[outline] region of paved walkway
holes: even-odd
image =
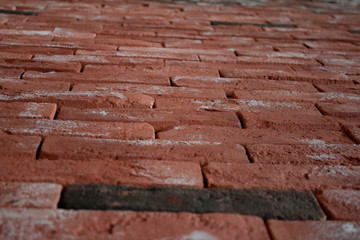
[[[360,1],[244,1],[199,0],[195,1],[77,0],[2,0],[0,4],[0,239],[108,239],[161,240],[270,239],[274,240],[305,239],[360,239]]]

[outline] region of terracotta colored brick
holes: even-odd
[[[29,81],[9,79],[4,79],[6,80],[0,80],[0,89],[4,90],[19,91],[68,91],[70,88],[70,84],[65,82],[57,81],[58,82],[42,81],[35,82],[33,81]]]
[[[99,185],[76,185],[68,185],[62,195],[62,199],[59,203],[59,208],[72,209],[123,210],[169,212],[217,213],[218,212],[257,216],[266,219],[318,220],[326,218],[312,193],[308,191],[285,191],[250,189],[207,189],[185,188],[163,187],[143,188],[131,186]],[[272,201],[275,197],[278,201]]]
[[[0,59],[23,59],[23,60],[27,59],[31,59],[32,55],[33,54],[23,53],[17,53],[7,52],[3,52],[0,57]]]
[[[209,89],[200,89],[180,87],[170,87],[150,85],[120,84],[77,84],[73,87],[72,91],[125,91],[130,92],[141,93],[153,96],[183,97],[187,98],[191,98],[198,97],[208,99],[226,99],[225,91],[214,89],[215,90]]]
[[[360,220],[360,191],[350,190],[345,190],[339,189],[335,190],[327,189],[329,190],[324,190],[320,193],[317,194],[317,198],[322,207],[329,217],[331,219],[337,220],[358,221]]]
[[[82,55],[105,56],[127,57],[144,58],[151,58],[168,59],[191,60],[198,61],[198,56],[193,53],[184,53],[180,51],[175,51],[171,49],[165,48],[160,48],[140,47],[119,47],[117,51],[94,51],[78,50],[75,55]]]
[[[314,105],[315,104],[308,103],[286,102],[254,100],[244,99],[232,99],[224,100],[220,99],[210,100],[201,99],[179,98],[171,98],[157,97],[155,103],[155,107],[161,109],[183,109],[185,105],[187,109],[203,109],[211,111],[231,111],[264,112],[280,112],[289,111],[293,113],[304,113],[312,115],[319,115],[321,114],[318,110]]]
[[[352,80],[345,75],[327,72],[313,71],[314,72],[306,71],[287,71],[287,72],[275,70],[271,71],[272,70],[263,71],[265,70],[247,69],[230,69],[226,70],[220,70],[220,74],[222,77],[235,78],[248,78],[246,79],[253,78],[275,80],[284,80],[301,81],[310,82],[316,84],[341,83],[348,83]]]
[[[56,209],[61,194],[62,186],[57,184],[43,183],[18,183],[0,182],[0,207],[5,208],[49,208]]]
[[[313,142],[312,144],[304,145],[296,145],[283,143],[285,145],[263,144],[259,144],[247,145],[246,147],[249,156],[254,163],[269,164],[302,164],[325,165],[346,165],[351,166],[360,165],[360,146],[353,144],[325,144],[321,142]]]
[[[340,92],[354,94],[360,94],[360,85],[358,84],[329,84],[323,85],[320,84],[315,86],[320,90],[324,92]]]
[[[16,160],[12,159],[0,159],[2,165],[0,179],[7,182],[13,181],[40,182],[50,182],[64,185],[71,184],[104,184],[127,185],[152,186],[176,186],[203,187],[203,180],[200,167],[198,163],[171,161],[133,160],[122,161],[114,160],[107,160],[103,159],[91,159],[84,161],[62,160],[53,160],[23,161],[23,159]]]
[[[4,92],[0,95],[0,100],[9,102],[20,101],[45,102],[51,102],[56,103],[60,106],[76,107],[81,108],[111,107],[146,108],[152,108],[154,101],[152,97],[142,94],[133,93],[127,92],[106,92],[98,91],[76,92],[52,92],[40,91],[36,92],[24,93],[17,94],[13,92]]]
[[[305,165],[271,164],[250,164],[228,163],[209,163],[203,170],[208,186],[218,188],[239,188],[280,189],[313,190],[319,190],[331,188],[338,189],[338,188],[349,189],[359,189],[360,183],[360,166],[327,166]]]
[[[355,94],[339,93],[334,92],[326,93],[316,93],[312,92],[308,93],[307,92],[287,91],[274,91],[262,90],[246,91],[242,91],[236,90],[233,95],[235,98],[244,99],[249,99],[273,101],[285,101],[308,102],[325,101],[330,102],[328,101],[337,102],[356,102],[360,101],[360,95]]]
[[[267,129],[244,129],[227,127],[207,126],[196,125],[192,126],[179,126],[167,131],[161,132],[158,133],[158,138],[161,139],[183,141],[197,140],[215,142],[227,142],[239,144],[254,144],[258,143],[281,144],[307,144],[311,143],[324,144],[353,143],[343,132],[339,131],[317,130],[291,131],[286,132]]]
[[[156,213],[146,212],[138,213],[134,212],[104,211],[83,211],[61,210],[37,210],[33,209],[29,210],[1,209],[2,232],[1,237],[8,238],[11,232],[16,237],[29,236],[27,237],[35,236],[48,239],[49,238],[55,239],[72,237],[79,239],[116,239],[123,238],[131,240],[147,238],[152,239],[217,239],[242,240],[269,239],[264,223],[260,218],[249,216],[244,216],[232,214],[222,214],[218,213],[212,214],[170,213]],[[161,231],[156,226],[162,226]],[[37,230],[41,227],[42,231]]]
[[[55,115],[56,111],[56,104],[50,103],[37,103],[29,102],[25,103],[15,102],[0,102],[0,117],[5,118],[3,117],[18,118],[42,118],[53,119]]]
[[[247,91],[256,90],[281,90],[305,92],[318,92],[310,83],[302,82],[291,81],[267,80],[258,80],[238,78],[225,78],[203,77],[173,77],[171,79],[174,85],[180,87],[210,88],[215,88],[224,89],[228,92],[232,93],[235,89],[242,90],[249,90]]]
[[[52,120],[43,120],[21,119],[0,119],[0,129],[4,132],[11,134],[25,134],[46,136],[51,135],[76,136],[79,137],[104,138],[117,139],[154,139],[155,137],[154,130],[152,126],[146,123],[127,123],[115,122],[111,123],[107,122],[96,122],[74,121]]]
[[[10,45],[0,45],[0,50],[2,51],[15,52],[22,53],[24,52],[32,54],[39,54],[54,55],[52,54],[61,55],[71,55],[75,52],[74,51],[70,49],[58,48],[54,47],[56,46],[51,46],[51,44],[46,44],[48,45],[47,47],[45,43],[43,46],[36,46],[36,44],[33,45],[35,46],[29,46],[18,44],[19,45],[14,44]]]
[[[100,36],[102,35],[95,37],[95,42],[97,43],[104,44],[108,44],[120,46],[127,46],[146,47],[161,47],[163,46],[159,43],[147,41],[142,40],[138,39],[137,40],[128,38],[116,38],[113,36]]]
[[[58,81],[80,82],[95,83],[99,82],[104,83],[123,83],[142,84],[159,85],[163,85],[170,86],[170,82],[168,77],[159,75],[143,75],[135,73],[131,74],[126,73],[122,74],[106,74],[97,72],[87,74],[85,73],[76,73],[54,72],[50,72],[44,73],[32,71],[26,71],[23,76],[23,79],[28,80],[37,81],[35,80]]]
[[[129,58],[106,56],[81,55],[39,55],[36,54],[32,59],[33,61],[50,62],[56,63],[58,64],[70,62],[79,62],[83,64],[110,64],[125,65],[134,66],[138,65],[155,66],[163,66],[163,62],[161,60],[147,59],[147,60],[136,58]]]
[[[342,127],[346,134],[357,143],[360,144],[360,123],[356,123],[358,124],[342,124]]]
[[[159,131],[168,129],[180,125],[202,125],[219,126],[240,127],[240,123],[235,113],[231,112],[200,111],[192,110],[172,110],[150,109],[121,109],[107,108],[85,109],[70,108],[64,107],[60,109],[57,119],[69,120],[105,121],[114,122],[120,121],[123,122],[145,122],[150,124],[154,127],[156,132]]]
[[[340,104],[332,103],[328,103],[324,102],[326,103],[317,103],[316,105],[319,110],[325,115],[343,118],[359,118],[360,116],[360,107],[358,103],[346,103]]]
[[[214,69],[201,68],[187,67],[169,66],[158,68],[154,67],[150,67],[132,66],[134,67],[124,66],[108,65],[104,66],[100,65],[87,65],[84,69],[84,73],[91,74],[97,73],[100,71],[108,72],[112,74],[124,74],[124,73],[128,74],[147,75],[160,75],[169,77],[176,76],[198,76],[215,77],[219,77],[218,70]]]
[[[0,68],[0,79],[20,79],[20,77],[24,71],[21,69],[16,69],[4,68]]]
[[[37,62],[30,60],[0,60],[0,67],[11,68],[19,68],[19,67],[26,70],[43,71],[47,72],[48,71],[72,72],[80,72],[81,68],[81,64],[73,62],[71,63],[65,62],[67,63],[57,63],[41,62]]]
[[[321,129],[326,130],[342,130],[338,122],[330,118],[323,116],[315,115],[317,114],[295,113],[295,114],[290,111],[286,111],[277,113],[265,112],[251,112],[241,111],[240,114],[242,123],[245,128],[257,129],[262,128],[267,128],[277,130],[289,131],[302,130],[311,130],[315,129],[319,130]]]
[[[147,159],[170,160],[188,161],[205,163],[213,161],[224,162],[240,161],[244,163],[248,162],[245,150],[241,145],[230,146],[220,142],[192,141],[175,141],[153,140],[124,140],[98,139],[67,137],[47,137],[42,146],[40,154],[40,158],[45,159],[77,159],[81,160],[88,159],[116,159],[120,160],[135,159]]]
[[[40,137],[32,136],[22,136],[10,135],[1,133],[0,136],[0,155],[4,158],[19,158],[23,160],[35,159],[37,150],[40,144],[41,139]]]
[[[358,233],[360,230],[360,222],[329,221],[286,221],[270,220],[267,224],[271,235],[274,240],[284,240],[288,239],[299,240],[303,239],[336,240],[354,240],[358,239]]]

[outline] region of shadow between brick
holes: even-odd
[[[299,220],[315,220],[324,219],[325,216],[320,207],[313,194],[309,191],[275,190],[243,189],[198,189],[174,187],[162,187],[144,188],[132,186],[98,185],[68,185],[63,192],[59,204],[59,208],[68,209],[114,210],[119,210],[171,212],[212,213],[235,213],[243,215],[251,215],[260,217],[264,219]]]

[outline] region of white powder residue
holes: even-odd
[[[329,159],[335,159],[338,157],[334,154],[325,154],[313,153],[315,154],[307,155],[306,156],[306,157],[316,160],[323,161]]]

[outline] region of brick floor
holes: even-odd
[[[173,239],[178,240],[261,239],[360,239],[360,5],[358,1],[202,0],[181,1],[177,0],[2,0],[0,7],[0,239]]]

